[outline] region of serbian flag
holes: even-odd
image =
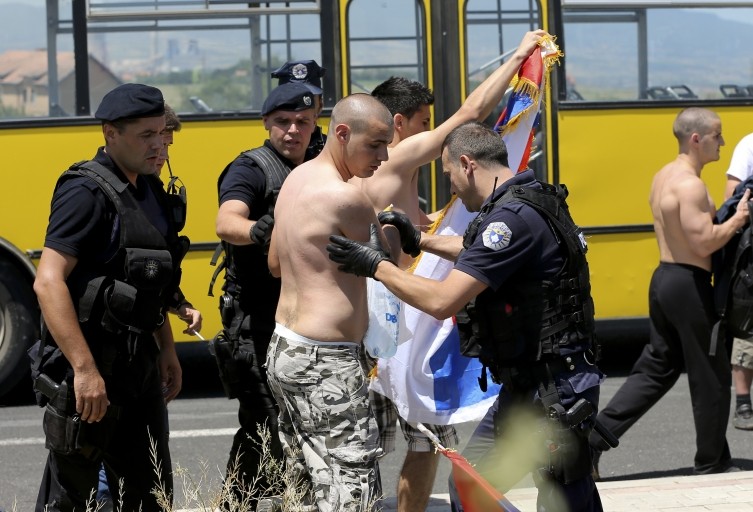
[[[395,355],[390,358],[378,360],[376,375],[371,382],[371,389],[388,397],[393,401],[401,417],[412,423],[419,422],[444,425],[480,420],[494,401],[501,388],[487,376],[487,392],[482,392],[479,386],[482,365],[478,360],[466,357],[460,353],[459,332],[454,318],[439,320],[403,302],[401,310],[400,340]],[[461,201],[453,198],[433,224],[429,232],[442,235],[462,235],[475,214],[468,211]],[[440,280],[444,279],[453,268],[454,263],[424,251],[410,268],[415,275]]]
[[[544,37],[541,42],[539,51],[535,51],[524,61],[512,83],[513,90],[503,111],[494,128],[500,134],[507,144],[509,168],[517,172],[527,168],[535,131],[539,123],[541,102],[545,93],[547,78],[551,68],[559,59],[563,55],[551,37]]]

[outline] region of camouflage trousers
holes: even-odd
[[[267,374],[270,387],[279,405],[279,434],[288,465],[300,480],[300,485],[309,487],[308,503],[314,503],[321,512],[359,512],[379,509],[378,500],[382,496],[377,459],[380,455],[378,427],[369,402],[368,380],[359,356],[362,346],[356,343],[335,343],[319,342],[302,337],[278,324],[267,352]]]

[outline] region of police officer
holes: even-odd
[[[316,61],[312,60],[303,60],[301,61],[291,61],[284,64],[279,68],[271,73],[272,78],[278,78],[278,85],[293,82],[298,82],[304,84],[314,95],[316,106],[316,112],[317,120],[323,109],[323,92],[321,80],[325,73],[326,69],[318,65]],[[324,147],[326,140],[326,136],[322,131],[321,127],[317,125],[314,130],[306,155],[306,160],[310,160],[319,154]]]
[[[166,312],[177,313],[195,323],[179,287],[181,261],[188,249],[188,238],[177,236],[185,216],[185,206],[167,195],[155,173],[155,163],[163,147],[161,132],[165,127],[163,94],[156,88],[139,84],[124,84],[106,94],[94,116],[101,121],[105,144],[92,160],[76,163],[59,178],[52,199],[50,219],[34,286],[43,316],[43,337],[32,351],[32,372],[40,405],[45,404],[44,426],[49,453],[35,510],[62,511],[83,510],[97,484],[99,467],[104,463],[110,488],[123,497],[123,510],[162,511],[152,490],[159,487],[170,500],[173,486],[165,401],[174,398],[181,389],[181,372]],[[149,443],[162,470],[156,475]]]
[[[497,402],[482,421],[464,453],[484,477],[503,493],[530,471],[539,489],[539,510],[602,510],[599,496],[592,478],[588,437],[597,405],[602,374],[594,365],[593,312],[584,239],[570,217],[565,203],[566,189],[537,182],[531,169],[517,175],[507,167],[507,149],[497,133],[474,121],[455,128],[443,142],[442,161],[444,172],[450,179],[452,189],[470,210],[480,212],[462,238],[430,235],[418,231],[404,215],[394,212],[381,213],[380,222],[398,227],[404,252],[429,251],[456,261],[453,271],[441,282],[406,273],[391,263],[375,236],[367,244],[336,236],[330,237],[330,258],[339,263],[342,271],[373,277],[379,280],[404,301],[439,318],[449,318],[475,297],[474,305],[469,310],[475,323],[468,354],[477,353],[496,381],[504,383]],[[454,510],[463,510],[466,488],[451,489]],[[533,458],[510,457],[518,446],[529,446],[522,456]],[[523,431],[524,440],[514,438],[515,433]],[[525,418],[531,423],[515,424]]]
[[[280,280],[271,276],[267,263],[268,246],[274,222],[274,204],[281,185],[291,170],[303,162],[316,121],[316,110],[313,93],[303,83],[291,82],[279,86],[270,93],[262,107],[263,122],[270,135],[262,146],[242,153],[225,168],[218,180],[219,206],[216,228],[225,252],[225,281],[220,306],[224,330],[213,343],[225,391],[229,398],[238,398],[240,428],[235,435],[228,462],[228,478],[233,474],[234,491],[239,503],[248,497],[248,486],[257,475],[263,478],[256,484],[263,489],[269,484],[258,472],[260,459],[258,427],[263,424],[270,429],[272,454],[282,460],[282,450],[277,431],[277,405],[269,390],[264,363],[269,342],[275,327],[275,313],[280,292]]]

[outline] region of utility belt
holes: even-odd
[[[550,480],[568,484],[589,476],[592,470],[591,450],[588,439],[592,429],[601,435],[607,443],[616,448],[618,440],[595,419],[596,407],[585,398],[580,398],[567,409],[563,404],[556,385],[556,376],[573,371],[584,365],[593,366],[596,360],[593,351],[587,350],[567,355],[540,361],[527,366],[491,368],[494,380],[503,384],[503,391],[515,394],[530,394],[533,390],[537,391],[543,407],[545,416],[541,426],[547,456],[540,467],[534,472],[534,478],[538,487]]]
[[[561,356],[529,364],[524,363],[517,366],[500,366],[493,362],[484,362],[491,372],[494,382],[503,384],[506,390],[513,393],[520,391],[525,392],[531,389],[537,389],[540,383],[547,382],[555,376],[567,372],[574,371],[576,367],[585,364],[592,367],[595,363],[595,355],[590,349],[565,356]]]
[[[91,460],[97,460],[107,448],[116,428],[116,423],[120,416],[121,408],[115,405],[108,406],[105,416],[100,422],[92,423],[81,421],[80,416],[75,409],[75,395],[66,380],[59,384],[55,382],[43,372],[34,381],[34,391],[43,394],[47,399],[43,421],[43,429],[45,433],[45,448],[64,456],[79,455]]]

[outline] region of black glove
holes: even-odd
[[[421,234],[420,230],[416,229],[410,220],[407,215],[394,211],[383,211],[378,214],[378,219],[381,225],[387,224],[394,226],[398,231],[400,236],[402,251],[413,257],[417,257],[421,251],[419,247],[421,238]]]
[[[254,224],[251,230],[250,235],[251,240],[256,244],[262,247],[266,247],[269,243],[274,225],[274,219],[270,214],[265,214]]]
[[[330,242],[327,246],[330,260],[340,264],[338,270],[364,277],[373,277],[376,271],[379,262],[383,260],[389,260],[389,255],[383,248],[380,241],[376,225],[370,224],[370,240],[366,243],[360,243],[339,235],[333,235],[329,237]]]

